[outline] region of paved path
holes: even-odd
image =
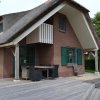
[[[84,95],[91,85],[90,83],[84,83],[83,81],[69,78],[57,78],[59,79],[51,80],[47,80],[36,82],[25,82],[27,81],[19,82],[4,81],[0,81],[0,100],[81,100],[82,96],[84,96]]]
[[[87,81],[74,79],[73,77],[69,78],[60,78],[53,80],[44,80],[36,82],[27,81],[23,80],[25,81],[13,82],[15,81],[7,79],[1,80],[0,78],[0,100],[100,100],[100,90],[99,88],[95,88],[95,84],[94,86],[95,82],[97,87],[97,83],[99,83],[100,79],[95,79]]]
[[[78,76],[72,76],[71,78],[77,79],[78,80],[82,80],[86,81],[87,80],[91,80],[100,78],[100,74],[99,76],[95,75],[95,73],[86,73],[82,74]]]
[[[100,100],[100,89],[96,88],[92,91],[92,92],[88,100]]]

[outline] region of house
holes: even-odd
[[[11,77],[15,76],[15,79],[19,79],[20,75],[20,69],[24,66],[36,66],[55,65],[59,65],[58,71],[59,75],[64,77],[66,76],[70,76],[74,75],[74,71],[77,70],[78,74],[80,74],[84,73],[84,64],[85,66],[84,59],[84,55],[85,51],[93,51],[95,54],[95,61],[96,73],[99,74],[98,69],[98,55],[97,57],[98,49],[98,44],[96,40],[96,35],[89,16],[89,10],[85,8],[76,2],[72,0],[48,0],[48,1],[41,5],[29,11],[4,15],[0,17],[0,77],[2,78],[7,77]]]

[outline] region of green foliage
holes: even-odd
[[[95,70],[95,60],[93,59],[86,60],[85,58],[85,69],[88,70]]]
[[[94,73],[95,71],[96,70],[86,69],[85,68],[85,72]]]
[[[100,12],[98,12],[96,13],[94,18],[92,18],[93,25],[95,26],[96,32],[99,38],[100,38]]]
[[[94,60],[94,57],[91,55],[87,54],[86,56],[85,54],[85,60],[92,60],[90,59]]]

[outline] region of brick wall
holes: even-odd
[[[12,77],[13,77],[14,71],[14,56],[12,52],[13,50],[13,52],[15,51],[11,48],[5,48],[4,51],[4,62],[3,73],[3,77],[7,78]]]
[[[73,47],[81,48],[81,45],[76,36],[73,29],[70,24],[67,18],[67,26],[66,24],[67,28],[66,26],[67,31],[65,32],[63,32],[59,31],[59,16],[62,14],[58,13],[54,15],[54,64],[59,64],[60,66],[59,71],[59,75],[62,76],[72,76],[73,74],[73,68],[70,66],[61,66],[61,47],[65,46],[66,48],[66,46]],[[84,56],[83,57],[83,63],[82,61],[83,64],[81,65],[79,65],[80,72],[78,73],[83,73],[84,71]]]
[[[0,78],[3,78],[3,72],[4,60],[4,49],[2,48],[0,48]]]
[[[54,49],[53,45],[43,44],[39,45],[37,45],[35,46],[36,50],[36,65],[52,65],[54,62]]]

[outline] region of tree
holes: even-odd
[[[92,21],[94,26],[96,30],[96,32],[99,38],[100,38],[100,12],[97,12],[94,17],[93,19],[92,17]]]

